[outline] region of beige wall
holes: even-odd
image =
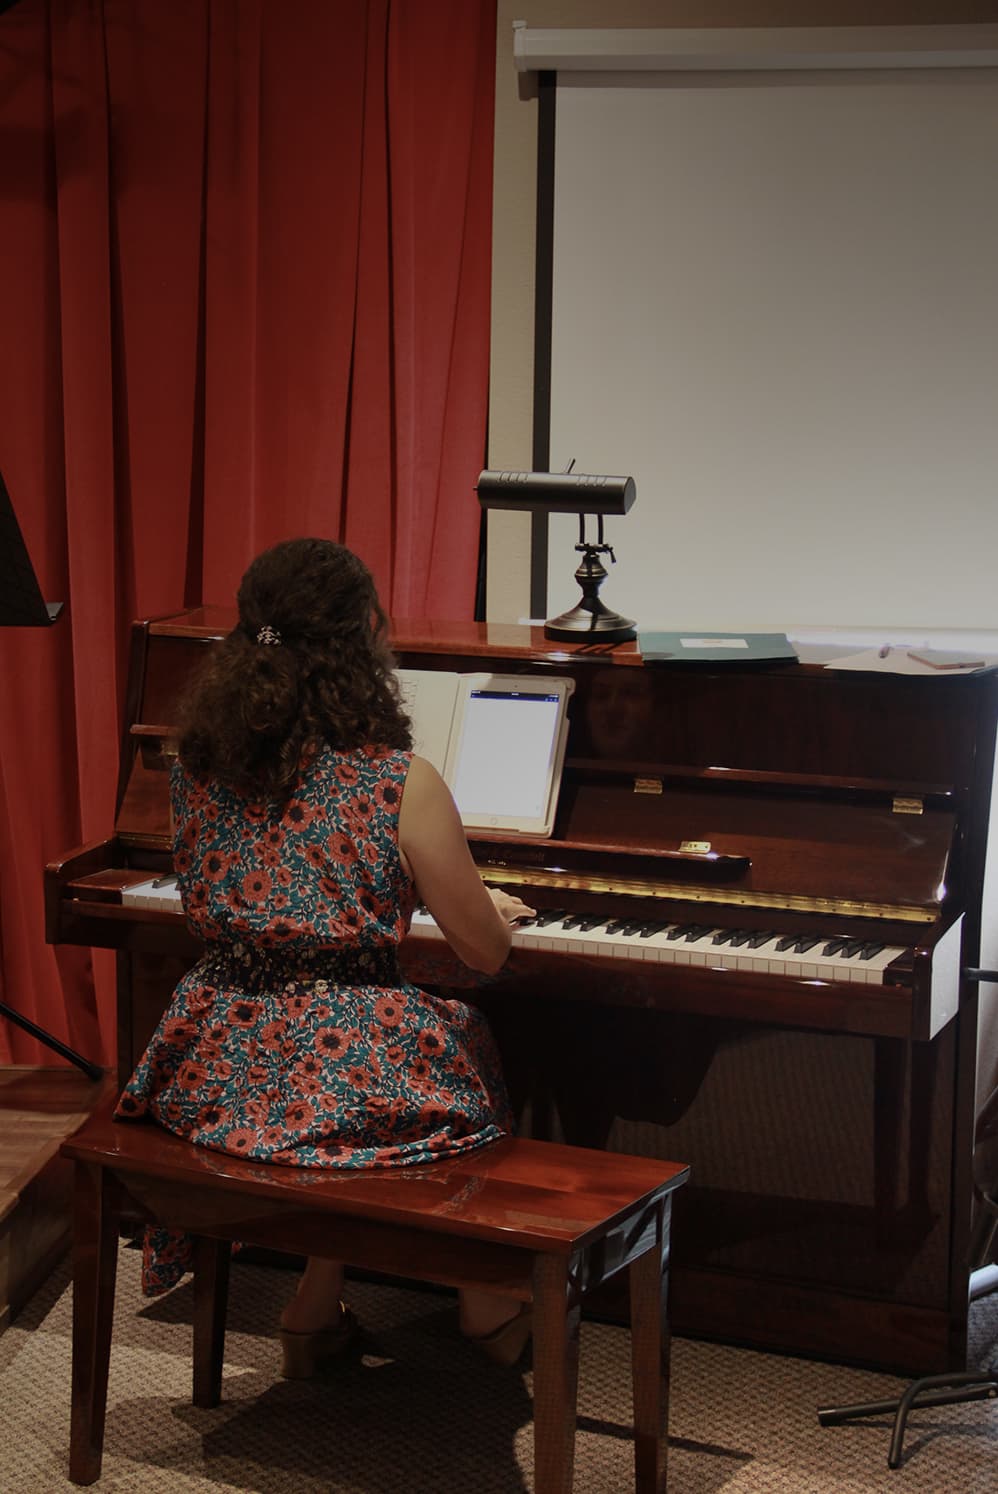
[[[845,0],[658,0],[498,0],[493,257],[493,294],[489,462],[491,468],[527,469],[531,464],[534,248],[537,110],[528,75],[517,75],[513,59],[513,21],[521,20],[534,27],[662,27],[940,24],[998,22],[998,0]],[[488,615],[491,621],[511,621],[526,616],[529,602],[529,522],[521,515],[492,512],[489,518]]]

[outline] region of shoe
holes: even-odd
[[[495,1363],[504,1367],[513,1367],[518,1363],[530,1339],[532,1331],[532,1312],[530,1304],[523,1304],[517,1313],[509,1320],[487,1334],[479,1336],[470,1336],[470,1341]]]
[[[328,1362],[341,1356],[356,1342],[360,1333],[360,1324],[350,1309],[341,1303],[339,1320],[332,1326],[312,1332],[297,1332],[285,1329],[279,1329],[278,1336],[282,1351],[281,1376],[292,1379],[309,1379],[316,1375]]]

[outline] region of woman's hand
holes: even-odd
[[[497,888],[487,888],[497,910],[505,923],[514,923],[518,918],[533,917],[537,911],[533,908],[528,906],[518,897],[512,896]]]

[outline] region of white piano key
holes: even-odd
[[[121,899],[123,905],[152,910],[161,910],[168,911],[179,910],[181,906],[180,896],[175,876],[150,879],[122,890]]]

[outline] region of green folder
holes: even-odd
[[[694,630],[671,632],[639,630],[637,642],[645,662],[696,663],[714,663],[721,662],[737,664],[771,661],[797,661],[797,654],[784,633],[705,633]]]

